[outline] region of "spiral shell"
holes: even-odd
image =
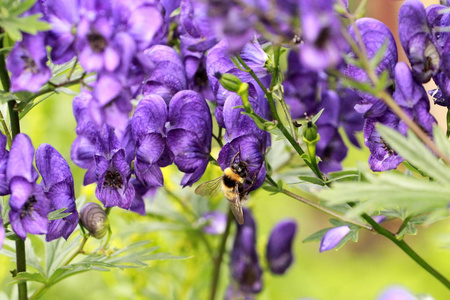
[[[84,205],[81,211],[81,222],[84,227],[89,231],[90,235],[97,239],[103,238],[107,232],[109,228],[109,223],[108,216],[99,204],[91,202]]]

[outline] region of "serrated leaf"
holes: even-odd
[[[401,238],[405,235],[407,234],[412,235],[416,235],[417,233],[417,229],[413,223],[409,222],[408,223],[405,227],[404,225],[403,229],[396,235],[397,238]]]
[[[13,7],[10,9],[10,13],[14,15],[14,16],[18,16],[30,9],[36,1],[37,0],[26,0],[24,1],[16,2],[17,4],[17,6]]]
[[[301,175],[297,177],[302,181],[314,184],[323,186],[325,185],[324,181],[316,177],[304,175]]]
[[[310,235],[302,241],[305,243],[315,241],[320,241],[323,237],[329,230],[333,228],[334,227],[330,227],[328,228],[322,229]]]
[[[392,148],[410,163],[421,171],[426,173],[435,180],[444,184],[450,182],[450,169],[439,161],[439,159],[409,130],[407,138],[395,130],[386,126],[379,124],[376,127],[382,137],[389,145]]]

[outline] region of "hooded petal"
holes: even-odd
[[[272,273],[281,275],[285,273],[288,268],[289,268],[293,261],[292,247],[293,241],[295,237],[297,229],[297,222],[290,220],[286,220],[276,224],[271,233],[266,248],[266,258]]]
[[[66,161],[57,150],[48,144],[41,144],[38,148],[36,152],[36,163],[38,170],[41,173],[44,190],[48,190],[50,188],[55,184],[63,181],[67,181],[73,184],[73,178],[69,167]]]
[[[137,106],[132,118],[132,133],[135,141],[139,141],[145,135],[149,133],[163,133],[165,125],[167,118],[167,106],[162,97],[157,95],[145,95],[141,100]]]
[[[8,181],[11,181],[13,177],[22,177],[31,183],[36,181],[38,177],[38,174],[33,165],[34,153],[34,148],[29,137],[25,134],[19,133],[14,139],[11,148],[8,161],[7,171],[7,175]]]
[[[341,227],[336,227],[329,230],[323,237],[321,241],[320,248],[319,252],[327,251],[332,249],[336,247],[343,238],[350,232],[350,228],[347,226],[339,226]]]

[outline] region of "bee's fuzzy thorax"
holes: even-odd
[[[228,181],[232,181],[242,183],[244,182],[244,179],[236,173],[230,168],[226,168],[224,171],[223,178],[224,176],[224,181],[227,181],[227,178],[225,177],[228,177]],[[234,187],[234,184],[233,185]]]

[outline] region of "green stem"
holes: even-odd
[[[63,266],[67,266],[78,254],[83,253],[83,249],[89,237],[83,236],[83,238],[77,250],[61,265]]]
[[[296,194],[292,192],[282,188],[281,187],[280,192],[294,199],[303,203],[319,210],[331,216],[350,224],[356,225],[357,226],[368,230],[372,230],[372,228],[366,224],[350,219],[349,219],[344,216],[339,214],[334,211],[324,207],[317,203],[306,198],[307,197],[315,200],[316,201],[320,201],[320,199],[315,197],[314,195],[303,191],[304,192],[302,196]],[[275,182],[270,176],[271,175],[266,175],[267,182],[274,186],[279,186]]]
[[[438,280],[448,288],[446,289],[450,289],[450,281],[432,267],[421,257],[403,240],[398,240],[395,235],[381,226],[379,224],[366,214],[361,215],[373,228],[376,232],[384,236],[390,240],[395,244],[412,259],[424,269]]]
[[[237,59],[242,65],[245,69],[252,77],[264,92],[268,100],[271,111],[273,117],[277,122],[277,127],[282,133],[293,147],[302,159],[305,153],[293,136],[289,132],[281,121],[279,116],[277,110],[273,97],[272,92],[273,87],[277,84],[277,75],[273,76],[271,81],[270,90],[267,89],[254,72],[245,62],[238,54]],[[280,45],[274,45],[274,74],[278,74],[279,70]],[[305,164],[311,169],[318,178],[323,179],[323,176],[318,168],[308,161],[304,160]]]
[[[450,136],[450,108],[449,110],[448,108],[446,118],[447,124],[446,128],[447,126],[446,135],[448,139]]]
[[[15,241],[16,249],[16,272],[14,272],[16,275],[21,272],[26,272],[26,258],[25,243],[22,239],[18,239]],[[8,107],[10,119],[12,141],[20,131],[19,116],[17,110],[15,109],[16,105],[16,101],[8,101]],[[6,68],[5,57],[2,52],[0,55],[0,77],[4,91],[9,93],[10,87],[10,79]],[[24,300],[28,299],[27,284],[25,280],[24,282],[18,283],[18,291],[20,300]],[[0,48],[4,47],[3,46],[3,37],[0,41]]]
[[[217,257],[216,257],[214,262],[213,277],[211,286],[211,290],[209,299],[214,300],[217,290],[220,275],[220,271],[222,262],[226,247],[226,243],[229,235],[230,233],[231,224],[234,218],[232,213],[229,209],[227,220],[225,232],[223,233],[222,238],[220,242],[219,251]]]

